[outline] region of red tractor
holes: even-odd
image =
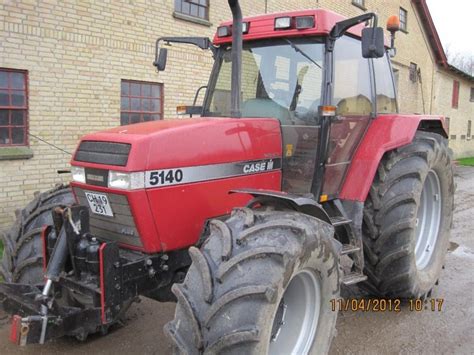
[[[178,353],[300,354],[328,352],[334,334],[337,314],[331,307],[331,300],[339,299],[341,287],[358,284],[375,296],[388,299],[428,298],[440,275],[446,253],[453,212],[453,173],[447,143],[447,130],[444,117],[399,114],[390,62],[397,19],[391,20],[392,44],[388,44],[373,12],[349,19],[321,9],[266,15],[243,19],[237,0],[228,0],[234,19],[220,26],[212,42],[208,38],[168,37],[157,40],[156,67],[165,70],[167,50],[162,43],[188,43],[212,51],[215,60],[202,106],[182,107],[186,114],[200,114],[199,118],[148,122],[116,128],[84,136],[72,158],[72,184],[39,195],[19,214],[17,223],[5,237],[5,249],[0,272],[6,282],[0,285],[0,304],[12,317],[11,340],[19,344],[41,343],[66,335],[84,339],[91,333],[106,332],[139,296],[177,303],[175,318],[164,328]]]

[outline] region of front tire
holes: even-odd
[[[44,285],[43,270],[43,256],[41,234],[43,225],[52,225],[52,210],[57,207],[67,207],[75,202],[73,194],[69,186],[59,185],[57,187],[42,193],[38,193],[32,201],[23,209],[18,211],[16,221],[9,231],[3,237],[4,251],[0,266],[0,275],[6,282],[15,283],[21,283],[35,285]]]
[[[439,278],[448,247],[450,230],[452,224],[454,201],[454,189],[453,172],[447,140],[437,134],[419,131],[411,144],[388,153],[381,162],[365,205],[363,230],[365,261],[365,272],[368,277],[367,288],[373,295],[385,297],[416,298],[428,296]]]
[[[334,232],[332,226],[309,216],[292,211],[261,211],[243,208],[235,210],[230,218],[224,222],[217,220],[211,222],[210,235],[200,250],[194,247],[189,250],[193,262],[183,284],[175,284],[172,289],[178,300],[174,320],[165,326],[165,332],[172,340],[175,352],[185,354],[256,354],[327,353],[334,335],[337,313],[330,310],[330,300],[339,297],[339,281],[340,273],[338,257],[331,240]]]

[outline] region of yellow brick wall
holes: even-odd
[[[468,126],[468,121],[471,120],[471,134],[474,134],[474,102],[470,101],[470,90],[474,85],[474,81],[470,81],[445,70],[438,70],[434,87],[434,107],[437,112],[442,112],[447,117],[449,117],[450,135],[450,140],[449,144],[454,153],[455,158],[470,157],[474,156],[474,139],[467,136]],[[453,81],[456,80],[460,82],[458,108],[453,108],[452,103]]]
[[[173,46],[170,50],[167,72],[157,74],[152,64],[154,53],[154,41],[161,36],[185,36],[200,35],[212,37],[217,24],[231,17],[226,1],[212,1],[210,16],[211,27],[173,18],[174,2],[170,0],[99,1],[9,0],[0,2],[0,67],[28,70],[29,82],[29,132],[72,153],[79,138],[84,134],[120,125],[120,79],[140,80],[164,83],[165,117],[174,117],[176,105],[191,102],[197,88],[207,83],[207,76],[212,64],[211,54],[189,46]],[[30,144],[35,156],[28,160],[0,161],[0,228],[10,224],[14,215],[14,210],[21,207],[32,198],[34,190],[44,191],[58,183],[69,181],[69,175],[58,176],[56,170],[68,168],[70,157],[31,137]],[[250,1],[242,1],[244,14],[255,14],[264,12],[264,4],[255,4]]]
[[[212,37],[217,25],[223,20],[230,19],[231,15],[225,0],[211,0],[210,15],[211,27],[174,18],[174,0],[40,0],[2,0],[0,4],[0,67],[29,70],[29,129],[31,134],[38,136],[70,152],[74,150],[80,135],[118,125],[120,121],[120,79],[139,80],[164,83],[165,117],[174,117],[176,105],[191,103],[196,89],[206,83],[212,61],[211,54],[189,46],[173,46],[170,50],[167,71],[157,74],[152,64],[154,53],[154,42],[157,37],[170,35],[183,36],[199,35]],[[34,191],[47,189],[56,183],[68,181],[69,175],[56,175],[56,170],[67,168],[70,157],[31,137],[30,144],[35,156],[28,160],[0,161],[0,229],[12,221],[15,209],[21,207],[31,199]],[[389,1],[379,0],[366,0],[366,7],[380,14],[382,27],[390,14],[397,14],[400,4],[408,10],[408,34],[400,33],[397,41],[398,55],[395,59],[399,69],[401,105],[403,111],[422,112],[421,85],[409,83],[407,67],[412,60],[421,67],[426,112],[431,107],[433,62],[410,0]],[[351,0],[267,0],[241,0],[244,16],[264,13],[266,4],[268,12],[309,8],[326,7],[349,17],[364,12],[351,4]]]

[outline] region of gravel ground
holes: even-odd
[[[400,312],[366,313],[340,312],[337,326],[338,333],[331,350],[332,354],[473,354],[474,344],[474,244],[471,219],[474,215],[474,168],[459,167],[456,172],[457,189],[455,199],[454,228],[452,232],[451,245],[439,286],[435,290],[431,298],[444,298],[441,312],[432,312],[429,308],[420,312],[410,311],[408,306],[402,306]],[[161,304],[147,299],[131,307],[126,325],[115,329],[107,336],[93,336],[83,343],[70,339],[61,339],[43,346],[32,346],[21,349],[8,342],[9,328],[6,323],[5,315],[0,314],[0,342],[0,354],[103,354],[170,354],[169,341],[163,335],[162,326],[173,317],[174,304],[168,303]]]

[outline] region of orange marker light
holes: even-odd
[[[187,110],[187,106],[183,105],[176,107],[176,111],[177,115],[185,115]]]
[[[336,114],[336,106],[320,106],[322,116],[335,116]]]
[[[328,200],[328,195],[321,195],[320,198],[320,202],[327,202]]]
[[[399,31],[400,27],[400,21],[398,16],[394,15],[393,15],[388,18],[387,23],[386,29],[390,32],[395,32]]]

